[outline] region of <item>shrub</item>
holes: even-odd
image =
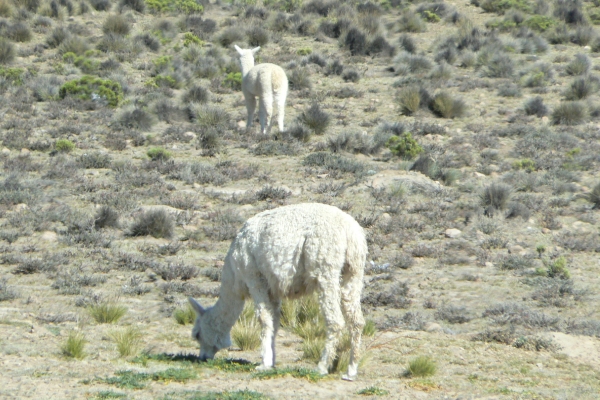
[[[593,93],[598,90],[598,81],[589,76],[587,77],[580,77],[575,79],[565,93],[565,98],[568,100],[578,100],[585,99]]]
[[[0,38],[0,64],[9,64],[14,60],[15,56],[15,49],[13,44],[4,38]]]
[[[56,141],[55,145],[55,149],[59,152],[66,153],[70,152],[75,148],[75,144],[69,140],[67,139],[60,139]]]
[[[566,125],[577,125],[585,122],[587,118],[587,109],[585,104],[581,102],[575,101],[566,101],[560,103],[553,111],[551,116],[553,124]]]
[[[367,49],[367,40],[366,35],[357,28],[353,27],[347,32],[344,43],[346,47],[350,51],[351,55],[362,55],[366,53]]]
[[[0,301],[8,301],[13,300],[18,297],[19,297],[19,293],[14,289],[8,285],[7,286],[7,281],[5,278],[1,278],[3,279],[0,279]],[[22,270],[22,267],[18,267],[20,268],[15,271],[19,271]],[[21,273],[25,273],[23,272],[18,272]]]
[[[565,257],[560,256],[549,264],[547,267],[547,276],[551,278],[570,279],[571,275],[567,267],[567,262]]]
[[[312,132],[305,126],[301,124],[295,124],[291,126],[293,127],[288,128],[287,133],[292,137],[299,141],[303,142],[307,142],[309,141],[312,134]]]
[[[147,33],[140,35],[136,36],[135,41],[140,42],[146,47],[152,51],[157,52],[160,48],[160,41],[154,36]]]
[[[319,135],[324,133],[328,127],[331,121],[330,115],[326,112],[322,110],[319,104],[315,102],[308,109],[303,111],[299,117],[299,121],[305,125],[310,129],[316,134]]]
[[[142,340],[143,334],[136,328],[132,326],[120,330],[116,330],[109,333],[109,337],[114,341],[117,347],[117,350],[122,357],[125,357],[137,354],[139,351],[143,343]]]
[[[484,207],[491,208],[498,210],[504,210],[508,204],[510,198],[512,193],[512,189],[510,186],[500,183],[493,183],[484,189],[480,195],[480,199],[481,203]]]
[[[96,229],[101,229],[106,227],[117,228],[119,227],[119,221],[118,223],[119,217],[118,212],[111,207],[104,204],[97,212],[94,219],[94,225]]]
[[[586,74],[589,70],[591,66],[591,62],[588,56],[584,54],[577,54],[573,60],[566,66],[565,72],[569,75],[581,75]]]
[[[593,204],[593,208],[596,209],[600,209],[600,183],[597,183],[590,192],[585,195],[586,200]]]
[[[539,95],[526,101],[524,108],[526,115],[535,115],[538,117],[542,117],[548,114],[548,109],[543,102],[543,100]]]
[[[409,10],[405,10],[402,14],[398,22],[400,32],[410,32],[414,33],[423,32],[427,29],[425,21],[417,14],[413,11]]]
[[[16,22],[8,27],[5,32],[6,37],[14,41],[19,42],[27,42],[31,40],[32,36],[31,32],[26,24],[22,22]]]
[[[46,42],[50,48],[55,48],[59,46],[68,38],[72,36],[71,32],[65,26],[60,26],[53,29],[51,33],[46,37]]]
[[[90,3],[95,10],[98,11],[108,11],[112,5],[111,1],[109,0],[90,0]]]
[[[154,13],[162,13],[172,11],[178,11],[185,14],[198,14],[202,13],[204,9],[203,6],[194,0],[146,0],[146,6]]]
[[[310,73],[308,69],[300,67],[292,70],[292,71],[288,76],[290,86],[292,90],[303,90],[305,89],[310,90],[312,87],[312,83],[310,77]]]
[[[165,161],[171,158],[172,157],[172,153],[162,148],[155,147],[157,148],[152,148],[147,151],[147,156],[153,161]]]
[[[118,120],[121,126],[132,129],[145,130],[149,129],[155,124],[155,119],[152,114],[145,110],[140,108],[132,108],[134,109],[126,110],[122,111],[118,118]]]
[[[539,32],[543,32],[554,26],[557,22],[553,18],[542,15],[535,15],[525,20],[523,24],[528,27]]]
[[[514,68],[514,64],[512,59],[509,55],[501,53],[496,53],[490,57],[486,64],[486,68],[483,73],[484,76],[492,78],[510,78],[513,74]]]
[[[400,47],[405,51],[411,54],[415,54],[417,49],[416,45],[413,38],[408,34],[401,34],[398,41]]]
[[[378,387],[376,386],[369,386],[369,387],[362,389],[361,390],[357,392],[357,394],[365,396],[387,396],[389,393],[389,391]]]
[[[188,89],[185,93],[182,100],[186,103],[191,103],[189,102],[195,103],[206,104],[209,100],[209,94],[208,90],[203,87],[195,85]]]
[[[71,330],[65,342],[61,347],[61,351],[64,356],[77,359],[81,359],[85,357],[84,347],[87,342],[83,333]]]
[[[398,94],[396,99],[399,104],[401,109],[401,113],[405,115],[412,115],[420,109],[421,105],[421,88],[417,86],[410,86],[401,90]]]
[[[109,15],[106,19],[102,27],[104,34],[127,35],[130,31],[131,24],[123,15],[119,14]]]
[[[554,71],[549,63],[540,62],[535,64],[522,79],[523,85],[527,87],[541,87],[546,86],[553,77]]]
[[[254,26],[246,30],[246,40],[249,45],[254,47],[257,46],[263,46],[268,43],[269,43],[270,39],[268,31],[259,26]]]
[[[146,8],[146,4],[145,0],[120,0],[118,7],[120,13],[121,12],[127,8],[140,13],[144,13]]]
[[[386,145],[390,150],[394,154],[405,159],[411,159],[415,157],[424,151],[422,147],[418,143],[412,136],[411,132],[405,132],[398,136],[394,135],[387,141]]]
[[[437,115],[441,117],[448,118],[452,118],[461,117],[465,112],[465,104],[462,100],[453,98],[451,95],[445,92],[440,92],[434,96],[430,104],[431,110]]]
[[[70,36],[65,38],[59,47],[59,53],[63,54],[71,52],[77,55],[84,55],[89,49],[89,45],[86,40],[77,36]]]
[[[342,75],[342,79],[347,82],[357,82],[360,80],[360,76],[358,72],[354,70],[346,70]]]
[[[509,83],[505,84],[501,84],[498,89],[498,96],[507,97],[520,97],[521,95],[521,90],[519,86],[513,83]]]
[[[246,39],[244,31],[238,26],[232,26],[223,31],[217,38],[217,42],[224,47],[228,47],[236,42],[240,42]]]
[[[82,78],[70,81],[61,86],[59,92],[59,96],[63,99],[68,96],[73,95],[83,100],[105,101],[110,107],[116,107],[122,99],[123,93],[120,83],[107,79],[95,78],[91,76],[84,76]]]
[[[229,72],[223,82],[223,86],[231,88],[233,90],[237,90],[237,91],[241,90],[242,84],[242,74],[239,72]]]
[[[437,366],[434,360],[429,357],[424,356],[420,356],[411,360],[409,363],[406,374],[412,377],[426,377],[431,376],[435,374],[437,370]]]
[[[138,217],[130,229],[130,236],[143,236],[150,235],[156,238],[172,238],[174,227],[174,223],[172,218],[168,212],[162,209],[153,210],[147,211],[138,216]]]
[[[575,31],[571,33],[570,37],[570,41],[580,46],[585,46],[589,44],[597,36],[593,27],[582,26],[578,26]]]
[[[126,314],[127,308],[121,305],[111,302],[103,302],[95,304],[88,307],[88,311],[91,317],[98,323],[115,323],[122,317]]]

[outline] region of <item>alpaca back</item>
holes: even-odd
[[[288,79],[283,69],[277,65],[269,63],[255,65],[243,79],[242,85],[244,90],[256,96],[262,97],[263,94],[286,95],[288,86]]]
[[[271,295],[275,298],[302,296],[315,290],[317,278],[325,277],[337,282],[342,273],[362,273],[367,252],[367,245],[363,230],[353,218],[335,207],[316,203],[286,206],[263,212],[248,220],[234,240],[225,261],[225,269],[234,275],[235,285],[241,290],[258,276],[267,281]]]

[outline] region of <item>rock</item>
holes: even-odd
[[[18,212],[20,212],[24,210],[28,209],[28,205],[24,203],[21,203],[14,206],[13,211]]]
[[[197,135],[193,132],[189,131],[183,134],[183,136],[191,139],[192,140],[196,139]]]
[[[478,172],[474,172],[474,176],[477,178],[485,178],[486,176],[487,175]]]
[[[488,261],[488,262],[485,263],[486,268],[487,267],[491,267],[490,268],[494,266],[493,263]]]
[[[549,120],[548,116],[545,116],[541,118],[542,123],[546,124],[550,121]]]
[[[546,234],[551,233],[551,230],[547,228],[542,228],[542,233]]]
[[[438,324],[433,322],[429,322],[424,327],[426,332],[435,333],[443,333],[443,328]]]
[[[58,236],[55,232],[51,231],[45,231],[41,234],[40,238],[45,241],[50,242],[55,242],[58,240]]]
[[[11,150],[5,147],[1,150],[1,153],[6,155],[10,154]]]
[[[446,229],[445,234],[446,237],[451,238],[456,238],[460,236],[462,232],[460,230],[453,228],[448,228],[450,229]]]
[[[522,247],[518,245],[513,245],[508,248],[509,253],[514,254],[518,254],[524,251],[523,247]]]
[[[22,148],[21,150],[21,154],[24,155],[26,155],[30,153],[30,150],[26,148]]]
[[[243,129],[244,127],[245,129],[246,123],[245,121],[244,121],[238,121],[237,124],[238,127]]]

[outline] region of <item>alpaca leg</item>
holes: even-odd
[[[318,365],[318,371],[322,374],[327,374],[330,367],[336,355],[337,346],[344,323],[344,321],[340,306],[340,290],[338,277],[322,277],[319,283],[319,300],[321,308],[327,327],[327,335],[324,349]]]
[[[275,310],[271,300],[269,298],[268,289],[265,285],[261,285],[257,283],[253,287],[250,292],[255,304],[256,314],[261,324],[262,329],[261,333],[262,353],[262,365],[257,368],[263,370],[271,368],[274,366],[275,353],[274,354],[275,340],[275,336],[276,330],[274,326],[276,318]]]
[[[360,295],[363,283],[363,278],[362,274],[348,274],[343,275],[342,282],[341,293],[342,297],[341,302],[343,312],[347,327],[350,333],[351,343],[350,359],[347,373],[342,378],[346,380],[354,380],[357,374],[358,365],[360,357],[360,350],[362,331],[365,323],[361,308]]]
[[[284,132],[284,117],[285,111],[286,93],[279,93],[276,98],[278,123],[279,130],[280,132]]]
[[[246,129],[250,129],[253,123],[253,120],[257,102],[255,96],[249,93],[244,93],[245,100],[247,108],[248,115],[247,120]]]
[[[272,352],[272,365],[275,366],[276,364],[276,349],[275,342],[280,324],[281,310],[281,301],[273,301],[272,303],[274,330],[273,329]]]
[[[273,111],[273,99],[272,94],[266,95],[268,94],[263,94],[260,99],[260,117],[261,131],[264,135],[269,132],[271,127],[271,119]]]

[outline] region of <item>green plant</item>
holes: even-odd
[[[368,387],[363,389],[357,392],[357,394],[367,396],[385,396],[389,394],[389,391],[378,387],[376,386],[370,386]]]
[[[440,92],[434,96],[430,104],[431,110],[437,115],[444,118],[453,118],[460,117],[464,114],[465,110],[465,104],[462,100],[453,98],[451,95],[445,92]]]
[[[312,49],[308,47],[306,47],[298,49],[296,53],[301,56],[306,56],[311,54],[312,53]]]
[[[368,319],[365,324],[363,328],[363,335],[369,337],[374,336],[377,331],[376,325],[374,321],[370,319]]]
[[[420,356],[415,358],[410,361],[405,375],[412,377],[426,377],[431,376],[435,374],[437,370],[437,366],[434,360],[429,357],[425,356]]]
[[[242,84],[242,74],[239,72],[229,72],[223,82],[223,85],[230,88],[234,90],[241,90]]]
[[[324,377],[319,373],[311,369],[305,368],[294,368],[289,367],[285,368],[273,368],[269,370],[262,371],[252,374],[252,377],[260,380],[277,378],[289,376],[296,378],[300,378],[305,379],[311,382],[316,382],[322,379]]]
[[[71,358],[80,359],[84,358],[85,354],[84,349],[87,342],[83,333],[77,331],[71,330],[66,340],[61,347],[61,351],[63,355]]]
[[[92,398],[101,400],[106,399],[108,399],[127,398],[127,394],[123,393],[116,392],[109,390],[104,390],[95,393]]]
[[[315,134],[320,135],[325,133],[330,124],[331,120],[331,116],[325,111],[321,107],[317,102],[313,102],[309,108],[303,111],[301,115],[298,117],[299,121],[313,131]]]
[[[67,153],[71,152],[75,147],[75,144],[71,141],[67,139],[58,139],[55,143],[55,148],[58,152]]]
[[[15,56],[15,50],[14,46],[11,42],[4,38],[0,38],[0,64],[9,64],[14,60]]]
[[[96,322],[101,323],[115,323],[122,317],[126,314],[127,310],[126,306],[119,305],[112,302],[103,302],[95,304],[88,307],[88,311],[90,315]]]
[[[194,309],[187,303],[185,307],[174,310],[173,315],[178,324],[185,325],[194,323],[196,316]]]
[[[194,0],[146,0],[146,4],[150,11],[155,13],[174,12],[178,11],[187,14],[198,14],[204,11],[203,5],[199,4]]]
[[[146,154],[153,161],[165,161],[171,158],[172,157],[172,153],[168,151],[163,148],[157,147],[148,150]]]
[[[143,334],[136,328],[132,326],[123,329],[110,332],[109,335],[115,343],[117,347],[117,350],[121,356],[125,357],[129,356],[134,355],[139,351],[142,344],[143,344],[142,340]]]
[[[27,73],[25,69],[21,68],[8,68],[0,67],[0,76],[10,83],[15,86],[19,86],[23,84],[26,73]]]
[[[535,162],[533,160],[529,159],[521,159],[523,160],[518,160],[513,162],[512,165],[513,168],[519,170],[524,170],[528,172],[532,172],[536,170]]]
[[[85,76],[79,79],[68,81],[60,87],[59,94],[60,98],[64,98],[70,95],[74,95],[84,100],[92,100],[101,99],[107,102],[108,105],[115,108],[123,98],[123,93],[120,83],[107,79],[96,78],[91,76]]]
[[[423,13],[423,17],[429,22],[436,23],[440,21],[440,17],[435,13],[429,10],[424,10]]]
[[[260,334],[261,336],[261,328],[254,314],[254,308],[251,303],[247,303],[238,320],[231,330],[231,338],[234,344],[243,350],[254,350],[260,345],[261,341]]]
[[[192,45],[204,46],[204,42],[198,37],[194,34],[190,32],[186,32],[184,35],[184,41],[183,43],[184,47],[188,47]]]
[[[567,261],[564,256],[560,256],[550,263],[547,267],[547,276],[551,278],[570,279],[571,275],[567,267]]]
[[[535,15],[529,18],[530,19],[525,20],[524,25],[532,29],[540,32],[544,32],[550,28],[556,25],[558,23],[553,18],[542,15]]]
[[[529,13],[533,12],[533,6],[529,0],[484,0],[479,6],[486,12],[492,13],[503,14],[510,9],[515,9]]]
[[[553,124],[562,125],[578,125],[584,122],[587,118],[588,113],[586,105],[584,103],[576,101],[564,101],[559,104],[553,111],[551,116]]]
[[[411,132],[404,132],[399,136],[393,135],[386,143],[386,147],[394,154],[405,159],[411,159],[415,157],[419,154],[423,152],[424,150],[415,139],[413,139]]]
[[[421,91],[420,87],[416,86],[410,86],[399,91],[397,98],[396,98],[400,106],[400,110],[402,114],[407,115],[411,115],[418,111],[421,106]]]
[[[119,14],[109,15],[106,19],[102,27],[104,34],[127,35],[130,30],[131,24],[123,15]]]

